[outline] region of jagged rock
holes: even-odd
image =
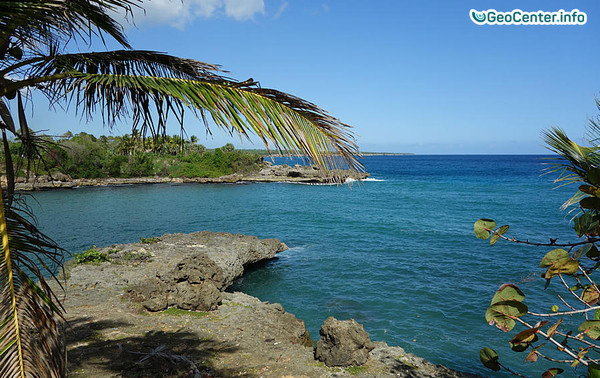
[[[320,360],[328,366],[355,366],[364,364],[367,360],[369,353],[374,347],[365,329],[353,319],[341,321],[329,316],[320,329],[321,338],[317,343],[315,354],[316,359]]]

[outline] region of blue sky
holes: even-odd
[[[353,127],[362,151],[434,153],[545,153],[539,137],[541,130],[554,126],[562,126],[575,140],[583,137],[588,117],[600,114],[593,99],[600,94],[600,53],[596,43],[600,32],[600,5],[595,1],[372,1],[328,0],[173,0],[144,1],[147,12],[135,18],[136,26],[127,30],[133,48],[155,50],[221,65],[236,79],[243,80],[252,77],[263,85],[291,93],[314,102]],[[584,26],[479,26],[470,21],[469,12],[471,8],[479,10],[493,8],[499,10],[550,11],[578,9],[588,15]],[[88,123],[63,110],[48,111],[44,101],[37,101],[31,127],[59,135],[67,130],[107,134],[99,120]],[[188,134],[196,134],[207,147],[217,147],[233,140],[227,135],[218,133],[206,138],[201,122],[189,117],[186,127]],[[240,148],[259,148],[260,144],[241,143],[236,138],[233,143]],[[117,135],[130,131],[124,123],[112,131]],[[104,48],[98,43],[95,50]]]

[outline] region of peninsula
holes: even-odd
[[[69,325],[65,329],[70,374],[75,377],[150,376],[175,377],[224,377],[233,376],[256,377],[351,377],[472,377],[429,362],[383,342],[372,342],[362,326],[351,320],[325,319],[317,346],[301,320],[284,310],[280,304],[264,302],[243,293],[229,291],[228,287],[252,264],[276,258],[276,254],[288,248],[277,239],[259,239],[255,237],[203,231],[189,234],[174,234],[151,238],[142,238],[140,243],[117,245],[90,249],[65,265],[64,281],[66,319]]]

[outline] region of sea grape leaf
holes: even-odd
[[[547,337],[550,338],[554,335],[558,327],[563,321],[562,317],[561,319],[558,320],[557,323],[550,327],[546,333],[547,333]]]
[[[564,370],[559,368],[553,368],[549,369],[542,374],[542,378],[550,378],[555,377],[559,374],[560,374],[565,371]]]
[[[537,361],[538,357],[538,353],[537,352],[540,348],[544,346],[546,344],[542,344],[532,349],[529,353],[525,359],[526,362],[533,362]]]
[[[594,244],[592,244],[592,246],[588,252],[587,253],[587,257],[592,258],[596,257],[600,257],[600,252]]]
[[[527,313],[528,309],[527,305],[519,301],[511,300],[494,303],[488,308],[485,315],[486,320],[490,325],[494,325],[502,331],[507,332],[513,329],[515,325],[515,318],[521,317]]]
[[[600,336],[600,320],[587,320],[582,323],[578,328],[579,332],[584,332],[585,335],[592,339],[597,340]]]
[[[574,229],[579,237],[586,234],[594,233],[599,224],[598,220],[594,220],[594,216],[591,213],[587,212],[582,215],[574,220]]]
[[[593,167],[589,169],[588,169],[586,173],[586,177],[588,182],[594,185],[600,185],[600,168]]]
[[[579,203],[582,208],[587,209],[600,209],[600,198],[596,197],[584,197]]]
[[[516,334],[509,342],[509,344],[512,350],[518,352],[522,352],[526,350],[530,345],[538,340],[537,331],[539,330],[536,328],[530,328],[532,329],[527,329]]]
[[[489,219],[483,218],[476,221],[474,225],[474,232],[476,237],[480,239],[488,239],[490,236],[490,231],[496,227],[496,221]]]
[[[498,371],[500,370],[500,366],[498,362],[498,355],[495,350],[487,347],[480,350],[480,360],[484,366],[494,371]]]
[[[599,309],[595,311],[594,314],[594,320],[600,320],[600,309]]]
[[[600,378],[600,365],[595,363],[589,363],[588,367],[587,376],[589,378]]]
[[[517,301],[522,302],[525,297],[524,293],[515,285],[511,284],[503,284],[497,291],[493,297],[491,301],[491,305],[503,301]]]
[[[588,243],[577,249],[577,250],[573,255],[573,259],[579,260],[581,257],[586,256],[587,256],[589,252],[592,248],[594,246],[592,243]]]
[[[581,299],[589,305],[592,305],[597,304],[600,298],[600,294],[595,288],[591,286],[587,286],[583,291],[581,295]]]
[[[509,229],[509,227],[508,225],[504,225],[500,227],[495,231],[494,231],[490,239],[490,245],[494,245],[499,239],[501,235],[505,234]]]
[[[566,259],[562,259],[555,262],[549,267],[544,276],[547,280],[559,274],[574,275],[578,270],[579,266],[579,262],[571,258]]]
[[[550,266],[555,262],[559,260],[569,258],[569,253],[563,249],[554,249],[546,254],[543,258],[539,264],[540,268],[545,268]]]

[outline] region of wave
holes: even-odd
[[[382,182],[386,180],[380,179],[378,179],[369,177],[364,179],[360,179],[360,180],[348,177],[345,181],[344,183],[350,183],[358,181],[361,182]]]

